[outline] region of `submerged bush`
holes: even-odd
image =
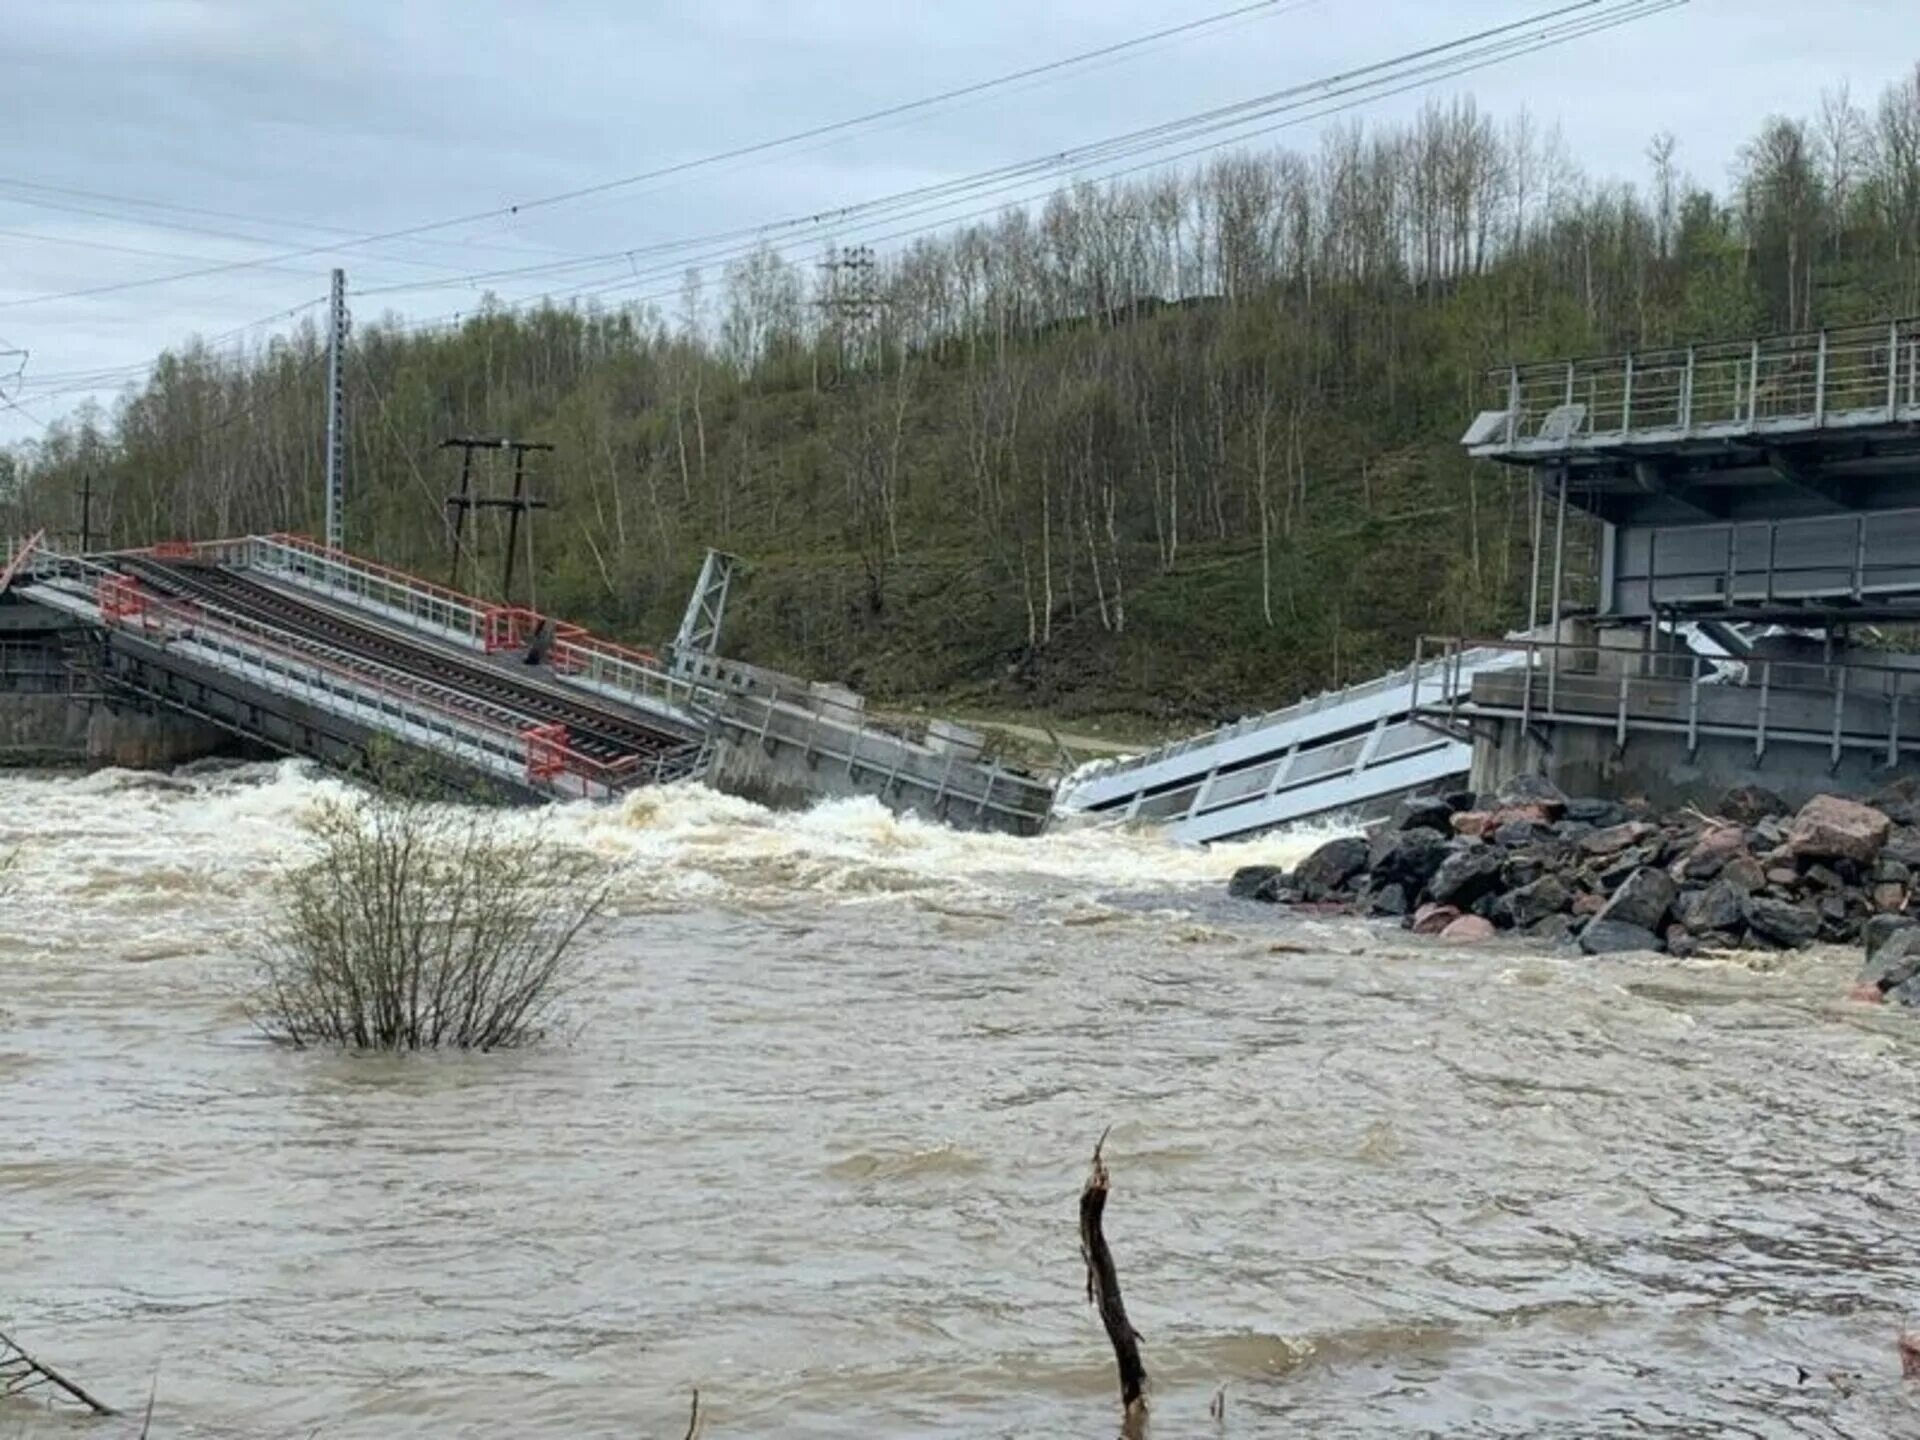
[[[253,1014],[266,1033],[299,1047],[327,1045],[360,1049],[503,1048],[538,1037],[566,989],[581,934],[605,908],[608,872],[593,858],[552,844],[541,828],[510,829],[503,813],[436,804],[404,790],[376,789],[321,805],[305,823],[315,854],[281,882],[280,913],[266,934]]]

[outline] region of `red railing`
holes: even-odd
[[[144,614],[149,607],[151,599],[134,578],[123,574],[113,573],[101,577],[96,589],[96,602],[103,621],[111,625]]]
[[[570,754],[568,729],[564,724],[552,723],[527,727],[523,732],[526,748],[526,773],[529,783],[549,782],[566,771]]]
[[[343,683],[343,688],[371,703],[390,702],[395,712],[438,718],[487,741],[482,747],[506,758],[517,750],[523,755],[527,782],[560,795],[590,798],[597,792],[609,794],[644,768],[650,757],[634,754],[615,762],[603,762],[575,751],[563,724],[525,726],[508,723],[509,712],[399,673],[386,674],[386,667],[253,621],[218,614],[197,603],[157,596],[143,589],[133,577],[111,572],[100,577],[95,593],[103,624],[136,630],[159,643],[197,639],[234,641],[261,660],[294,664]]]

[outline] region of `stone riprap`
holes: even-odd
[[[1329,907],[1398,921],[1416,933],[1453,941],[1483,940],[1504,932],[1601,955],[1648,951],[1687,957],[1715,951],[1800,948],[1816,943],[1865,943],[1868,959],[1854,994],[1920,1007],[1920,915],[1909,915],[1920,866],[1920,780],[1900,780],[1865,802],[1821,794],[1796,811],[1761,787],[1742,786],[1708,814],[1698,810],[1660,816],[1638,803],[1564,796],[1539,777],[1525,776],[1488,795],[1421,796],[1409,800],[1367,837],[1330,840],[1290,872],[1264,866],[1235,873],[1229,893],[1258,902]]]

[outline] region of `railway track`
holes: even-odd
[[[652,758],[687,745],[685,736],[648,726],[629,716],[555,692],[539,684],[517,680],[509,672],[477,660],[470,661],[428,645],[412,643],[384,629],[355,621],[329,609],[313,606],[231,570],[197,563],[129,558],[122,567],[155,590],[318,640],[419,678],[454,688],[525,717],[529,724],[561,724],[567,727],[570,748],[587,759],[614,766],[635,756]]]

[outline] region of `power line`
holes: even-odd
[[[182,204],[0,175],[0,190],[26,190],[40,196],[53,195],[139,209],[236,221],[285,229],[307,230],[357,238],[362,233],[350,227],[292,217],[277,217]],[[262,236],[244,236],[221,230],[137,216],[129,216],[32,196],[14,195],[4,197],[17,203],[113,219],[134,219],[140,224],[268,244],[283,244],[287,242]],[[520,245],[465,238],[419,241],[424,245],[460,249],[493,249],[526,253],[535,250],[564,253],[546,245]]]
[[[61,395],[99,389],[119,378],[130,380],[144,373],[150,373],[169,355],[177,353],[172,346],[152,358],[119,366],[101,367],[96,369],[49,373],[24,380],[23,387],[37,391],[36,402]],[[215,348],[250,332],[294,318],[306,311],[327,303],[328,296],[320,295],[216,335],[199,339],[200,344],[210,349]]]
[[[163,276],[149,277],[0,302],[0,309],[90,297],[226,273],[429,234],[459,226],[523,214],[739,158],[759,154],[929,108],[1211,27],[1256,12],[1284,13],[1315,0],[1256,0],[1233,8],[1102,47],[860,115],[624,177],[457,216],[326,244],[302,247],[251,260],[227,262]]]
[[[62,247],[76,247],[144,257],[189,262],[208,262],[212,257],[191,255],[33,231],[0,227],[0,237]],[[281,265],[263,264],[259,268],[277,273],[310,276],[310,271]]]
[[[1392,82],[1427,61],[1436,69],[1482,47],[1527,47],[1540,37],[1524,34],[1537,26],[1565,27],[1561,42],[1589,33],[1588,25],[1610,26],[1683,4],[1688,0],[1574,0],[1536,14],[1350,70],[1266,92],[1252,98],[965,176],[828,210],[700,236],[621,249],[573,260],[480,272],[441,281],[399,283],[362,289],[363,295],[394,294],[497,281],[547,277],[598,266],[625,265],[631,272],[639,258],[670,255],[700,247],[741,240],[757,243],[791,231],[819,231],[944,199],[949,204],[1097,163],[1149,152],[1202,135],[1223,131]],[[1238,143],[1245,135],[1234,135],[1218,144]],[[609,284],[625,285],[631,276]]]
[[[4,192],[7,186],[32,183],[0,180],[0,202],[216,238],[234,243],[268,247],[283,247],[291,242],[286,237],[251,234],[141,214],[130,214],[72,202]],[[569,253],[546,246],[533,247],[483,241],[477,239],[443,240],[422,238],[407,243],[458,249],[492,250],[525,255],[541,253],[558,256]],[[369,250],[366,257],[379,263],[434,270],[457,268],[450,262]],[[309,227],[307,222],[236,217],[252,223],[277,224],[284,228],[317,228],[337,234],[358,235],[341,227]],[[108,202],[133,207],[177,208],[138,198],[107,196]],[[282,267],[273,256],[253,261],[236,261],[230,263],[274,270]],[[177,256],[172,258],[217,266],[228,263],[213,261],[211,257]],[[357,239],[346,243],[349,248],[363,248]],[[189,213],[200,213],[189,207],[178,207]]]
[[[860,218],[902,220],[935,213],[990,195],[1002,196],[989,206],[888,233],[859,232],[858,238],[869,245],[897,240],[965,222],[1037,198],[1058,184],[1058,175],[1091,156],[1108,163],[1150,153],[1150,159],[1108,170],[1093,178],[1111,181],[1324,118],[1634,22],[1687,4],[1689,0],[1589,0],[1352,71],[1205,113],[1204,127],[1171,122],[1049,156],[827,212],[607,256],[628,261],[642,253],[668,253],[707,242],[736,242],[642,269],[508,305],[613,293],[665,277],[684,265],[712,264],[744,255],[783,231]],[[1156,153],[1169,143],[1224,129],[1234,133],[1169,154]],[[1038,181],[1043,188],[1012,199],[1008,193]],[[1290,118],[1246,128],[1278,114]],[[433,328],[433,320],[408,329]],[[502,271],[484,278],[506,278]]]
[[[1690,0],[1580,0],[1513,22],[1336,75],[1036,159],[826,212],[601,256],[626,264],[628,273],[501,305],[509,311],[538,303],[631,290],[672,273],[683,264],[709,264],[750,252],[771,235],[794,228],[828,225],[836,235],[849,219],[896,222],[930,214],[940,217],[907,228],[861,236],[868,243],[883,243],[967,222],[1037,198],[1037,193],[1007,198],[1022,186],[1056,186],[1059,173],[1092,159],[1108,165],[1144,154],[1153,158],[1108,169],[1092,178],[1107,182],[1311,122],[1682,7]],[[400,327],[404,333],[424,333],[462,323],[471,312],[457,311]],[[1233,132],[1170,154],[1158,153],[1171,144],[1224,130]],[[557,268],[541,266],[513,272],[481,272],[472,278],[522,278]],[[938,213],[990,195],[1002,196],[989,206],[958,215]],[[679,258],[643,269],[633,262],[642,253],[665,256],[678,252]],[[670,291],[629,296],[628,305],[665,298]],[[40,398],[93,387],[81,380]],[[686,255],[690,248],[717,241],[722,247]]]

